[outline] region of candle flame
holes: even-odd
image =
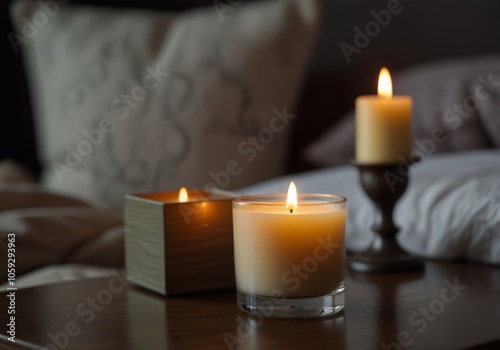
[[[187,191],[185,187],[182,187],[179,192],[179,202],[187,202],[188,200],[188,195]]]
[[[391,76],[390,75],[389,70],[385,67],[383,67],[380,72],[379,76],[378,85],[378,95],[385,98],[392,98],[393,93]]]
[[[292,181],[289,186],[288,190],[286,208],[290,210],[291,213],[293,213],[293,210],[296,210],[298,206],[297,199],[297,189],[295,183]]]

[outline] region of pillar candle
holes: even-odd
[[[408,159],[411,151],[411,116],[412,100],[410,96],[392,96],[392,82],[387,68],[382,68],[379,78],[378,89],[378,95],[371,95],[359,96],[355,102],[356,142],[356,161],[360,163],[370,163],[374,164],[395,163],[400,162],[401,158]]]
[[[291,184],[287,202],[283,196],[264,195],[237,199],[233,208],[235,267],[237,288],[243,293],[268,297],[299,298],[322,296],[344,288],[344,279],[345,269],[344,265],[345,253],[344,237],[346,217],[345,198],[331,195],[298,195],[298,200],[290,202],[290,193],[294,193],[294,185]]]

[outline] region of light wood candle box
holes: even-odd
[[[127,278],[132,283],[164,295],[171,295],[189,292],[231,288],[235,286],[233,245],[232,202],[233,197],[227,195],[209,192],[198,192],[190,193],[190,202],[178,203],[178,192],[161,192],[159,193],[127,195],[125,199],[125,261]]]

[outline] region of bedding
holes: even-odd
[[[394,76],[394,93],[400,95],[409,95],[413,97],[412,124],[413,150],[419,150],[421,158],[436,153],[463,151],[472,149],[493,148],[500,148],[500,120],[498,113],[500,102],[500,60],[498,55],[471,57],[424,64],[403,70]],[[322,166],[329,166],[347,164],[354,156],[354,113],[352,110],[304,150],[303,156],[306,161]],[[430,147],[427,141],[432,138],[437,129],[445,135]],[[377,90],[374,84],[372,94]]]
[[[122,216],[120,212],[93,206],[72,198],[51,193],[34,186],[26,186],[11,184],[7,186],[0,186],[0,196],[3,204],[0,213],[0,238],[5,244],[8,233],[15,233],[15,256],[16,274],[20,275],[42,266],[60,263],[82,263],[107,266],[123,266],[123,233],[117,236],[115,228],[122,226]],[[0,280],[5,281],[7,277],[7,244],[0,245],[1,259]],[[13,206],[8,207],[9,202]]]
[[[69,281],[81,279],[105,277],[112,276],[113,270],[109,268],[85,265],[73,264],[65,264],[63,265],[54,265],[46,266],[22,275],[16,278],[16,288],[21,289]],[[8,286],[5,284],[0,285],[0,291],[5,291]]]
[[[412,167],[409,187],[395,211],[395,221],[402,227],[398,238],[402,246],[409,251],[422,257],[440,259],[458,259],[500,265],[500,151],[471,151],[430,157]],[[123,230],[121,213],[44,190],[34,184],[4,183],[0,187],[1,206],[0,211],[0,238],[4,239],[9,232],[16,232],[17,275],[39,269],[41,276],[34,271],[22,279],[22,285],[29,286],[45,281],[64,280],[110,273],[111,269],[123,267]],[[373,220],[373,207],[360,188],[357,171],[352,165],[324,169],[281,177],[240,189],[238,193],[244,195],[285,192],[291,180],[295,181],[300,192],[340,194],[348,198],[348,219],[346,233],[347,250],[359,251],[367,247],[371,240],[370,226]],[[0,278],[4,283],[6,267],[0,266]],[[1,244],[1,255],[5,256],[5,245]],[[53,271],[46,265],[55,265]],[[10,209],[6,203],[12,203]]]
[[[121,209],[124,194],[178,189],[182,186],[201,188],[213,184],[229,190],[283,174],[295,100],[317,32],[320,16],[319,1],[276,0],[256,3],[243,3],[221,18],[213,6],[178,13],[68,4],[59,8],[57,16],[53,16],[35,35],[19,44],[25,63],[32,98],[37,148],[42,168],[41,182],[45,188]],[[26,20],[39,14],[39,4],[32,1],[16,0],[11,7],[11,18],[19,36],[25,35]],[[224,174],[231,171],[236,175],[228,179]]]
[[[395,209],[395,221],[401,228],[398,239],[403,248],[415,254],[426,258],[447,259],[460,259],[500,265],[500,152],[496,150],[489,151],[475,151],[436,155],[428,158],[412,167],[408,189]],[[348,200],[348,219],[346,231],[346,240],[347,250],[360,251],[366,248],[371,241],[370,228],[375,214],[371,203],[360,187],[357,170],[351,166],[342,166],[323,169],[306,173],[291,175],[275,179],[242,189],[238,193],[245,194],[285,192],[291,179],[296,182],[299,192],[343,194]]]

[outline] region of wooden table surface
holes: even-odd
[[[366,275],[348,273],[345,310],[333,317],[305,320],[259,319],[239,311],[235,302],[235,292],[230,290],[165,298],[134,286],[123,287],[124,281],[117,277],[84,280],[19,290],[16,295],[16,343],[8,342],[6,332],[8,298],[5,292],[0,296],[1,324],[0,348],[12,349],[25,348],[41,349],[45,346],[49,349],[310,349],[455,349],[490,344],[480,348],[500,348],[499,344],[491,345],[491,342],[500,340],[500,268],[470,263],[426,262],[425,272]]]

